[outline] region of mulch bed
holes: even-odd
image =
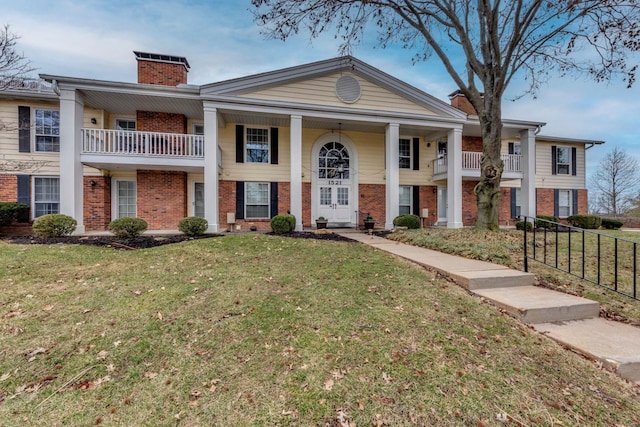
[[[106,247],[123,250],[132,250],[143,249],[198,239],[214,238],[223,236],[225,234],[209,234],[192,237],[180,234],[181,235],[166,235],[158,236],[144,235],[132,238],[122,238],[110,235],[100,236],[72,236],[53,238],[41,238],[33,236],[14,236],[4,237],[3,240],[15,244],[40,244],[44,245],[59,244],[76,244]],[[293,238],[300,238],[337,241],[352,241],[352,240],[334,233],[318,234],[311,232],[294,232],[281,235],[282,237]]]

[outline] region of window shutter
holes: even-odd
[[[278,141],[279,129],[277,128],[271,128],[270,131],[270,136],[271,164],[278,164],[278,154],[279,148]]]
[[[574,189],[573,191],[572,189],[572,197],[573,201],[572,202],[572,213],[573,215],[577,215],[579,213],[578,210],[578,190]]]
[[[572,147],[572,161],[571,159],[572,165],[571,164],[572,171],[572,175],[577,175],[577,151],[576,147]]]
[[[412,189],[413,195],[412,193],[412,198],[413,214],[419,216],[420,216],[420,195],[419,197],[420,190],[420,186],[413,186]]]
[[[551,166],[552,170],[552,174],[555,175],[557,174],[557,153],[556,146],[552,146],[551,149],[552,150],[551,157],[552,164]]]
[[[244,205],[245,183],[242,181],[237,181],[236,184],[236,219],[244,219]]]
[[[271,182],[270,195],[270,216],[273,217],[277,215],[278,213],[278,183],[276,182]]]
[[[18,106],[18,116],[19,152],[23,153],[31,151],[31,134],[30,117],[31,119],[30,107],[22,106]]]
[[[508,154],[514,154],[515,150],[514,148],[514,144],[513,142],[509,142],[508,145]]]
[[[17,175],[17,202],[22,204],[31,205],[30,188],[30,175]]]
[[[510,191],[510,201],[511,209],[510,207],[511,213],[511,218],[514,219],[516,218],[516,188],[511,188]]]
[[[420,165],[419,155],[420,139],[418,138],[413,138],[413,170],[419,170],[419,163]]]
[[[244,125],[236,125],[236,163],[244,163]]]
[[[554,189],[554,215],[555,217],[559,217],[559,191],[558,189]]]

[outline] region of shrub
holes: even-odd
[[[517,222],[516,222],[515,226],[517,230],[524,230],[525,226],[527,231],[532,231],[533,227],[532,223],[528,221],[519,221]]]
[[[5,225],[9,225],[15,222],[29,222],[29,206],[25,204],[10,202],[0,202],[0,226]]]
[[[208,226],[208,223],[206,219],[199,217],[186,217],[179,221],[178,228],[183,234],[190,236],[195,236],[204,234]]]
[[[623,222],[619,220],[606,218],[602,218],[601,223],[602,226],[606,229],[615,230],[619,229],[623,226]]]
[[[61,214],[49,214],[38,217],[34,222],[32,227],[33,231],[36,236],[45,238],[52,237],[59,237],[71,235],[75,230],[78,222],[73,218],[69,216]]]
[[[404,214],[406,215],[401,215],[393,219],[393,226],[407,227],[409,229],[420,229],[420,219],[417,215],[409,214]]]
[[[125,217],[113,220],[109,225],[108,229],[118,237],[135,237],[141,234],[145,229],[146,231],[148,225],[146,221],[141,218]]]
[[[567,218],[567,222],[572,226],[584,229],[598,229],[601,225],[601,218],[595,215],[583,214],[577,214],[579,215],[574,215]]]
[[[535,227],[538,228],[555,228],[555,224],[552,223],[558,223],[560,219],[554,216],[536,215]]]
[[[288,214],[281,214],[273,217],[270,223],[272,231],[276,234],[283,234],[291,232],[295,229],[296,219],[294,215]]]

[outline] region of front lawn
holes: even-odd
[[[250,234],[192,241],[137,251],[73,245],[17,245],[0,242],[0,424],[4,426],[47,425],[219,425],[224,426],[283,425],[392,425],[639,425],[640,403],[636,388],[487,305],[455,285],[417,267],[358,243],[317,241]]]

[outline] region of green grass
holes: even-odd
[[[422,269],[357,243],[319,241],[258,235],[245,235],[192,241],[140,251],[128,251],[68,245],[12,245],[0,242],[0,425],[235,425],[339,425],[340,420],[360,425],[503,425],[498,419],[504,417],[524,425],[639,425],[640,405],[637,389],[471,296],[462,289]]]
[[[582,276],[582,247],[583,239],[581,233],[558,233],[558,241],[554,232],[547,232],[547,250],[545,255],[543,243],[545,239],[544,233],[539,231],[536,235],[536,261],[529,261],[530,272],[536,274],[540,283],[548,287],[599,301],[607,316],[626,319],[633,323],[640,324],[640,301],[612,292],[573,275]],[[523,232],[514,230],[501,231],[496,233],[479,231],[471,229],[448,230],[444,229],[411,230],[390,234],[388,238],[403,242],[470,258],[501,264],[511,268],[523,270]],[[618,248],[618,291],[633,296],[633,242],[638,243],[637,252],[640,248],[640,233],[620,231],[602,230],[600,256],[601,284],[614,288],[614,257],[615,251],[614,240],[605,236],[620,237]],[[597,282],[598,251],[596,234],[586,233],[584,238],[585,248],[585,278]],[[529,256],[533,257],[533,233],[528,233],[529,244],[528,246]],[[568,272],[570,265],[572,275],[544,265],[545,260],[549,264]],[[569,265],[569,239],[571,239],[571,262]],[[637,283],[637,292],[640,292],[640,283]]]

